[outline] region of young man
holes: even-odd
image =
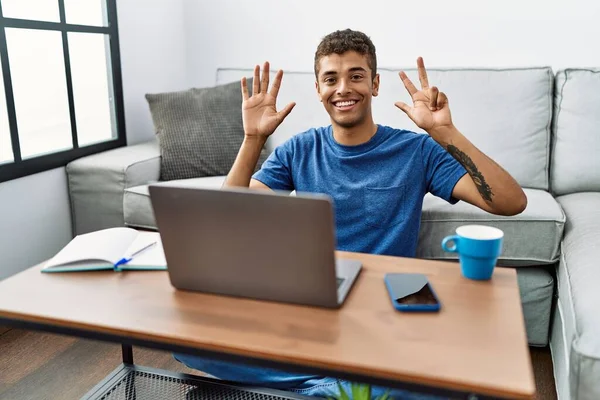
[[[447,97],[434,86],[430,86],[422,58],[417,60],[421,90],[417,89],[403,71],[400,76],[413,101],[412,107],[402,102],[394,104],[429,135],[424,135],[374,124],[370,101],[379,91],[375,46],[364,33],[348,30],[334,32],[323,38],[316,51],[314,63],[317,93],[330,117],[331,126],[312,129],[295,136],[274,151],[258,171],[253,175],[261,151],[267,139],[293,109],[294,103],[289,104],[280,111],[276,111],[276,101],[283,74],[281,70],[277,73],[269,91],[269,64],[265,62],[261,77],[259,65],[255,67],[252,96],[248,93],[245,77],[241,81],[243,99],[242,110],[245,138],[224,186],[243,186],[252,188],[324,193],[332,197],[335,207],[335,218],[338,250],[411,257],[415,257],[423,197],[429,192],[451,203],[463,200],[491,213],[505,215],[518,214],[525,209],[528,200],[520,186],[506,171],[479,150],[453,125]],[[293,374],[259,368],[238,366],[178,355],[178,359],[189,366],[224,379],[296,391],[305,394],[325,397],[337,393],[337,379]],[[392,397],[405,398],[405,393],[393,391]],[[376,388],[375,392],[383,392],[384,388]]]

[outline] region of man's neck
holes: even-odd
[[[342,145],[351,146],[359,145],[367,142],[374,136],[378,128],[376,124],[371,119],[360,125],[348,128],[342,127],[333,123],[333,135],[336,142]]]

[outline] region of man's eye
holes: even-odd
[[[357,75],[353,75],[352,78],[352,79],[357,80],[358,80],[362,79],[362,75],[356,74]]]
[[[333,78],[326,78],[324,82],[328,84],[331,84],[335,82],[335,79]]]

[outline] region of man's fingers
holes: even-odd
[[[248,90],[246,77],[242,77],[241,82],[241,87],[242,97],[244,101],[247,100],[248,100],[249,96]]]
[[[276,98],[278,95],[283,74],[283,70],[279,70],[274,78],[272,85],[271,92],[270,92],[272,96]]]
[[[278,117],[280,121],[283,121],[290,113],[296,104],[297,103],[293,102],[285,106],[282,110],[278,112]]]
[[[440,92],[438,96],[437,105],[437,109],[441,109],[442,108],[448,103],[448,99],[444,92]]]
[[[403,71],[402,70],[399,74],[399,75],[405,87],[411,96],[412,97],[418,91],[414,85]]]
[[[252,94],[254,95],[260,93],[260,66],[256,65],[254,69],[253,83]]]
[[[430,93],[430,99],[429,106],[430,110],[435,111],[437,108],[439,91],[438,88],[434,86],[434,87],[431,88]]]
[[[407,103],[401,102],[397,102],[396,101],[395,106],[403,111],[407,114],[410,114],[411,107],[406,104]]]
[[[269,67],[269,63],[268,61],[264,63],[262,74],[261,84],[260,91],[263,93],[267,93],[269,82],[269,72],[270,74]]]
[[[418,57],[417,62],[419,79],[421,84],[422,89],[428,89],[429,87],[428,79],[427,74],[422,57]]]

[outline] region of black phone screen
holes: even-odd
[[[412,294],[407,295],[403,297],[398,298],[394,299],[400,304],[419,304],[434,305],[438,303],[431,290],[429,284],[426,284],[423,288],[416,292]]]
[[[403,305],[437,305],[439,304],[428,280],[424,274],[412,273],[389,273],[385,278],[391,298],[398,304]]]

